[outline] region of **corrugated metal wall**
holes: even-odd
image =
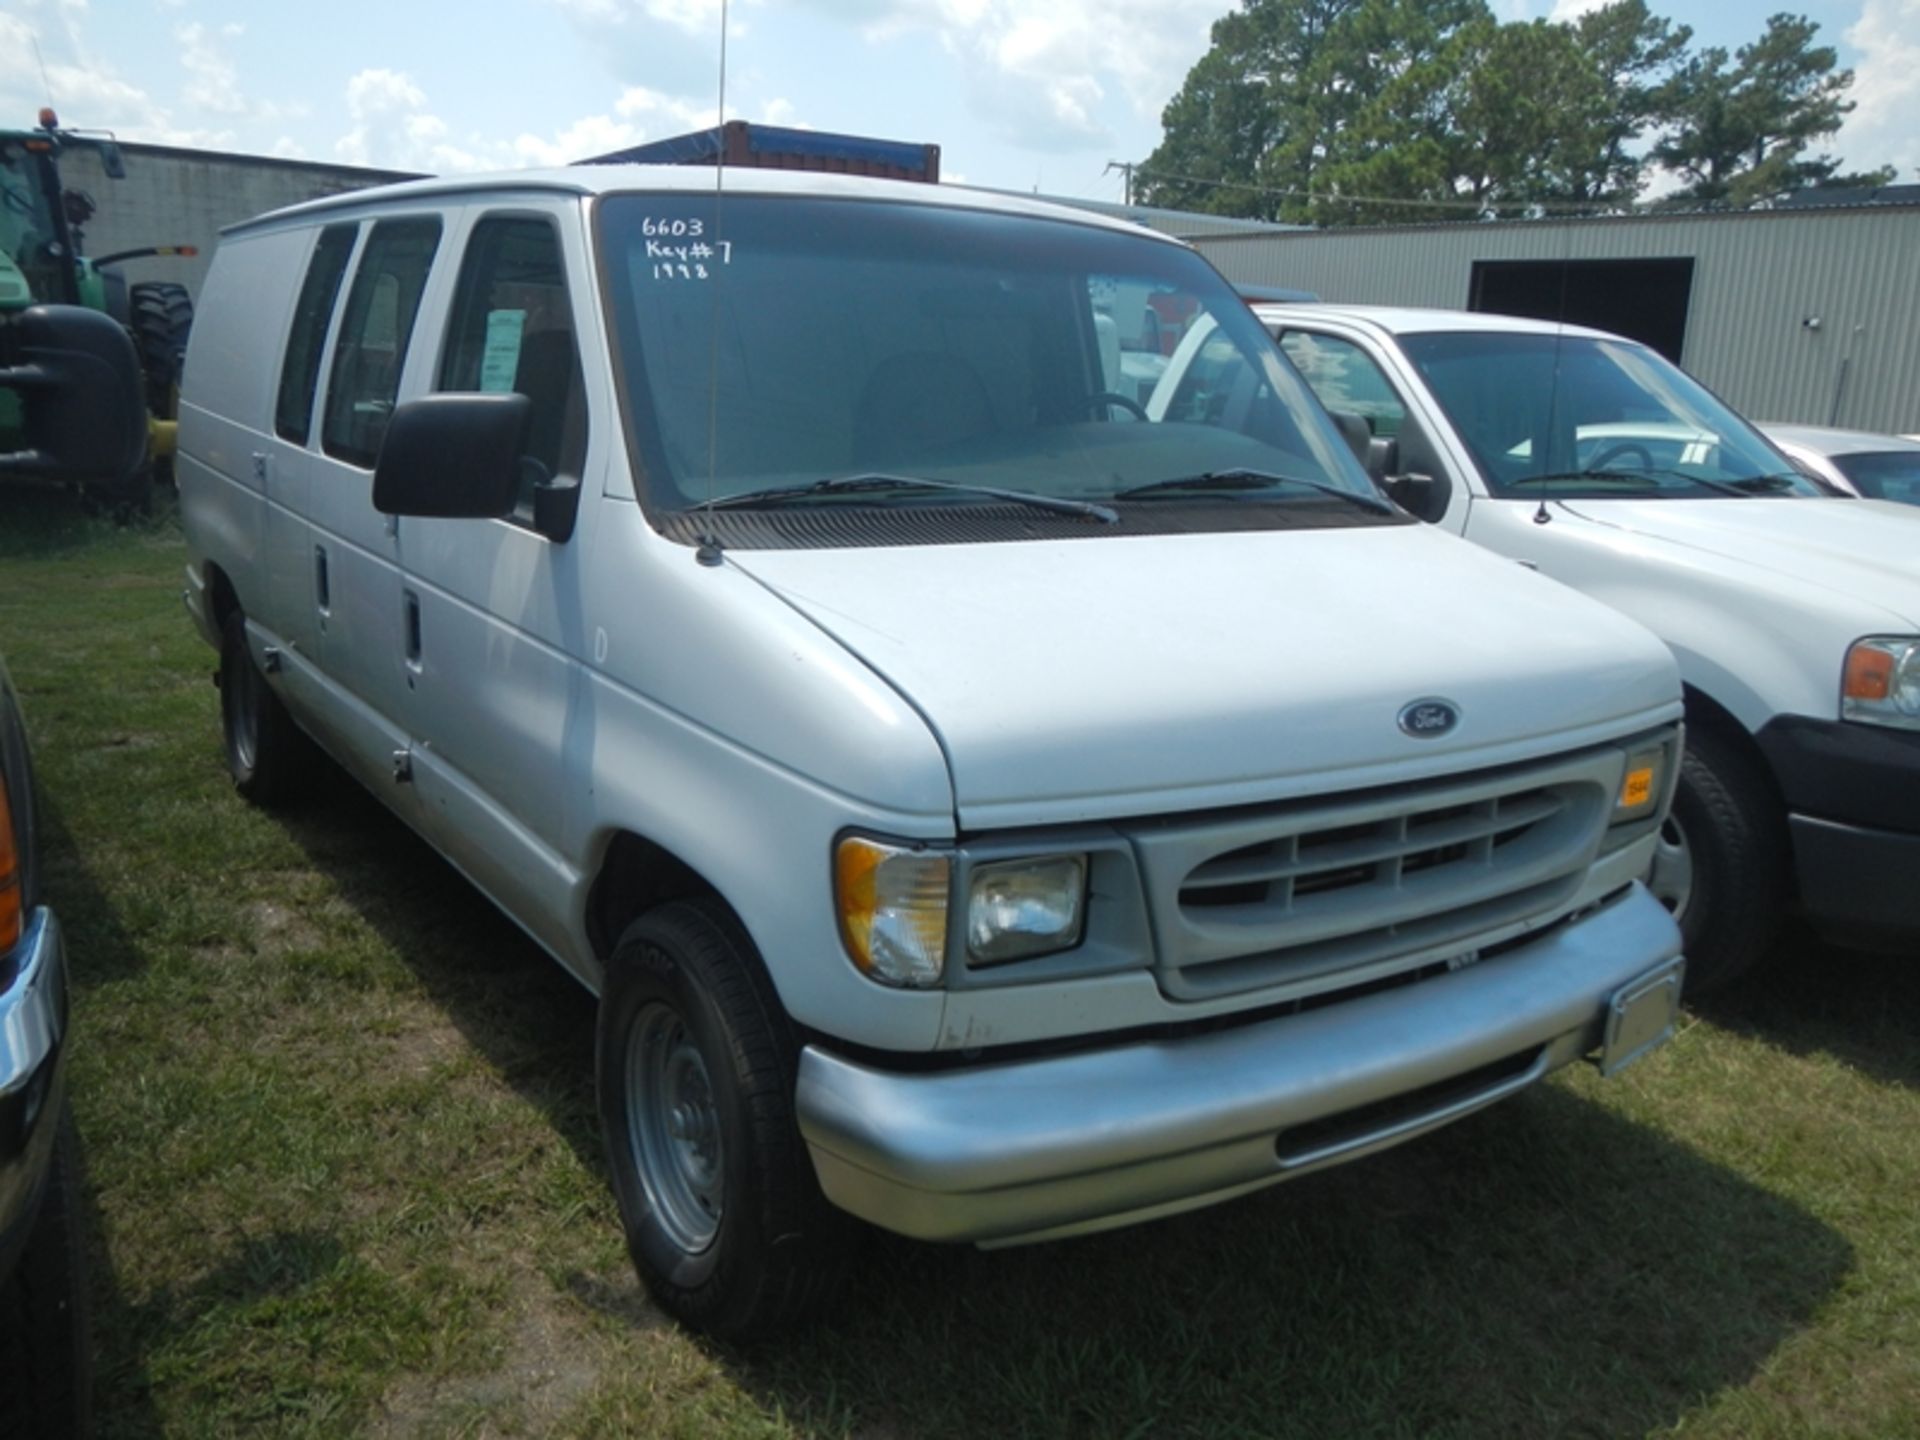
[[[1750,417],[1891,431],[1920,432],[1920,206],[1442,226],[1195,238],[1194,243],[1234,282],[1310,289],[1330,301],[1465,308],[1475,260],[1693,258],[1696,266],[1682,363]]]
[[[191,244],[201,251],[196,258],[141,259],[126,262],[119,267],[130,283],[171,280],[184,283],[197,298],[222,227],[302,201],[410,176],[398,172],[122,143],[126,178],[116,181],[103,174],[96,152],[78,145],[61,156],[63,184],[92,194],[98,213],[85,228],[85,253],[103,255],[152,244]]]

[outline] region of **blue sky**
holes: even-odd
[[[334,0],[325,6],[252,0],[0,0],[0,123],[28,124],[50,86],[65,124],[114,128],[123,138],[432,171],[552,164],[713,123],[720,0]],[[1208,27],[1229,0],[733,0],[730,11],[728,116],[941,143],[946,177],[999,187],[1118,199],[1122,182],[1107,161],[1143,158],[1159,141],[1159,112],[1206,46]],[[1758,36],[1771,9],[1807,12],[1856,73],[1858,110],[1831,146],[1855,167],[1894,162],[1910,180],[1920,159],[1920,0],[1815,0],[1800,6],[1679,0],[1652,8],[1695,28],[1697,43],[1734,46]],[[1505,17],[1577,11],[1585,0],[1491,0]]]

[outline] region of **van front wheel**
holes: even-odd
[[[858,1226],[822,1196],[792,1110],[798,1043],[750,941],[731,914],[713,900],[670,902],[640,918],[624,933],[609,964],[598,1017],[596,1072],[599,1106],[612,1178],[634,1266],[658,1303],[681,1322],[726,1340],[751,1340],[793,1327],[827,1301],[844,1278]]]

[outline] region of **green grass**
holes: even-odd
[[[627,1269],[599,1154],[590,1083],[591,1000],[373,801],[346,786],[288,819],[259,814],[233,796],[220,764],[212,660],[179,606],[182,541],[168,518],[120,531],[87,520],[48,492],[0,489],[0,638],[29,718],[46,804],[49,893],[68,926],[76,981],[74,1098],[87,1163],[101,1434],[851,1436],[1531,1436],[1920,1435],[1920,964],[1849,956],[1797,940],[1732,1003],[1694,1017],[1676,1043],[1611,1083],[1581,1069],[1448,1131],[1364,1163],[1181,1219],[1077,1242],[990,1254],[874,1239],[833,1324],[746,1355],[687,1336],[657,1315]]]

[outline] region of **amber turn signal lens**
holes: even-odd
[[[1654,766],[1646,765],[1629,770],[1623,782],[1618,802],[1621,809],[1636,809],[1648,803],[1653,798]]]
[[[1850,650],[1847,659],[1843,690],[1847,699],[1876,701],[1886,700],[1891,694],[1895,662],[1894,656],[1884,650],[1860,644]]]
[[[911,845],[895,845],[855,835],[841,839],[835,854],[835,890],[842,937],[849,959],[868,977],[885,984],[917,988],[938,984],[944,969],[951,864],[947,854]]]

